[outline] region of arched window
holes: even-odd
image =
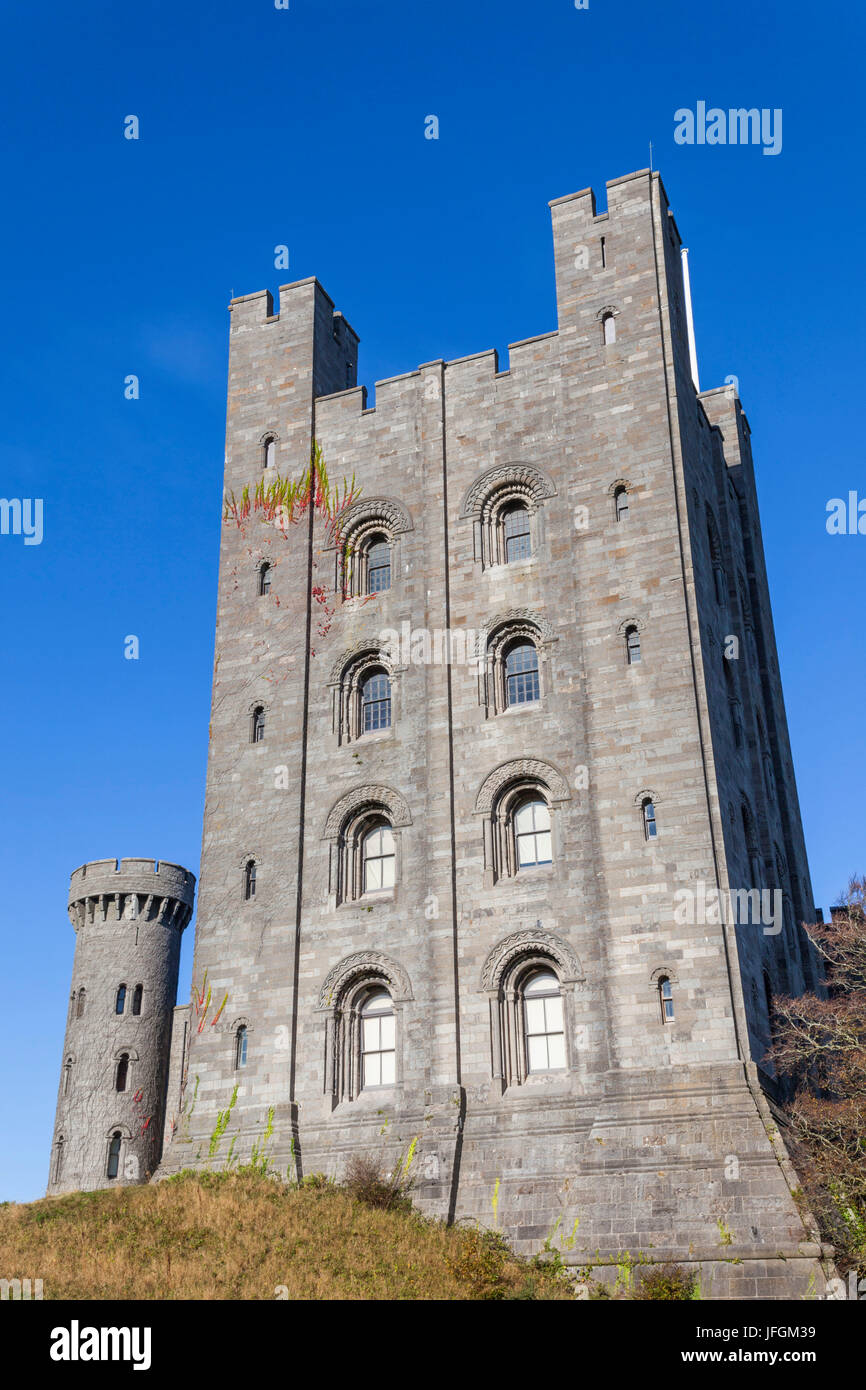
[[[498,527],[500,538],[499,548],[501,559],[506,563],[513,563],[530,557],[532,552],[529,510],[520,501],[506,503],[500,510],[498,517]]]
[[[269,594],[271,588],[272,570],[272,565],[268,562],[264,562],[259,569],[258,578],[258,593],[260,597]]]
[[[64,1152],[64,1139],[63,1135],[59,1135],[56,1142],[55,1149],[54,1172],[54,1182],[56,1183],[60,1181],[62,1173]]]
[[[727,658],[723,658],[723,665],[726,691],[728,700],[731,723],[735,746],[739,748],[743,746],[744,736],[740,703],[737,694],[730,662]]]
[[[63,1096],[69,1095],[73,1065],[72,1057],[67,1057],[63,1071]]]
[[[341,589],[345,600],[387,592],[400,572],[398,560],[399,536],[412,529],[411,520],[400,503],[388,498],[359,504],[351,509],[340,529],[335,586]]]
[[[603,337],[605,345],[613,344],[616,340],[616,335],[615,316],[611,311],[602,315],[602,321]]]
[[[713,578],[716,600],[719,605],[725,604],[727,595],[727,586],[722,557],[722,550],[716,521],[711,511],[707,508],[707,527],[708,545],[713,574]]]
[[[639,632],[637,626],[629,626],[625,631],[627,664],[632,665],[640,663],[641,659],[641,645]]]
[[[367,671],[362,679],[360,692],[361,712],[361,733],[367,733],[391,727],[391,685],[389,675],[381,668]]]
[[[140,1015],[142,1010],[143,986],[139,983],[135,988],[133,995],[132,1010],[132,1014],[136,1016]]]
[[[263,707],[259,706],[253,710],[251,721],[251,742],[256,743],[263,741],[265,730],[265,712]]]
[[[246,901],[254,898],[256,891],[256,864],[254,860],[249,860],[245,866],[244,871],[244,897]]]
[[[391,586],[391,546],[385,534],[375,533],[366,542],[364,556],[366,563],[366,594],[373,594],[389,590]]]
[[[378,648],[354,653],[332,684],[336,687],[334,711],[338,737],[341,744],[354,741],[368,733],[391,728],[394,715],[391,675],[387,659]]]
[[[364,832],[361,844],[362,872],[362,894],[393,888],[395,883],[395,864],[396,856],[393,830],[389,823],[383,819],[375,822]]]
[[[129,1061],[129,1053],[122,1053],[119,1059],[116,1070],[115,1085],[116,1092],[122,1092],[126,1090],[127,1084]]]
[[[122,1015],[124,1011],[126,998],[127,988],[125,983],[121,983],[118,987],[116,994],[115,1009],[116,1015]]]
[[[526,1053],[526,1068],[528,1074],[565,1069],[566,1061],[563,1009],[559,980],[552,970],[544,969],[531,974],[523,984],[522,991]]]
[[[489,715],[499,715],[504,711],[540,702],[542,691],[541,656],[546,633],[535,616],[525,615],[510,618],[491,627],[487,637],[483,680],[480,689],[481,699]]]
[[[505,691],[507,708],[537,701],[540,697],[538,653],[534,643],[523,640],[518,640],[505,650]]]
[[[650,840],[657,837],[657,824],[655,807],[653,802],[650,798],[646,798],[642,803],[642,817],[645,839]]]
[[[396,1034],[393,1004],[389,992],[383,988],[374,990],[368,994],[361,1007],[361,1089],[395,1084],[396,1078]]]
[[[615,517],[617,522],[621,522],[627,519],[629,514],[629,498],[627,489],[624,486],[620,486],[615,489],[614,495]]]
[[[114,1179],[118,1176],[122,1138],[120,1130],[113,1132],[111,1137],[108,1152],[107,1175],[108,1179]]]
[[[263,443],[263,463],[265,468],[271,468],[275,466],[276,462],[276,439],[272,436],[268,436]]]
[[[552,863],[552,844],[550,811],[546,801],[539,797],[523,799],[516,807],[513,814],[513,825],[515,845],[515,861],[518,870]]]
[[[235,1039],[235,1068],[238,1069],[245,1067],[247,1063],[248,1035],[248,1031],[246,1025],[242,1025],[237,1028]]]
[[[82,987],[79,991],[78,995],[76,1013],[76,1017],[80,1018],[84,1016],[86,1001],[86,990]]]
[[[658,990],[662,1023],[670,1023],[674,1021],[674,1007],[672,985],[668,976],[661,976],[658,981]]]
[[[744,803],[741,807],[741,815],[743,834],[751,881],[748,886],[752,889],[760,889],[763,876],[754,819],[748,806]]]

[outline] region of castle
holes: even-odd
[[[510,346],[507,371],[490,350],[378,382],[373,409],[356,379],[358,337],[315,278],[281,287],[278,314],[266,290],[231,301],[225,493],[273,476],[299,477],[317,440],[331,474],[355,476],[363,490],[344,515],[341,549],[316,549],[312,525],[276,547],[223,527],[213,701],[192,1004],[173,1009],[179,938],[192,909],[193,876],[177,866],[134,860],[90,863],[74,873],[69,905],[78,937],[49,1192],[130,1182],[265,1153],[280,1173],[341,1175],[352,1154],[411,1164],[416,1204],[432,1214],[496,1226],[524,1253],[551,1239],[571,1263],[603,1265],[629,1253],[698,1267],[706,1297],[793,1297],[824,1286],[824,1251],[791,1194],[796,1182],[773,1112],[780,1084],[766,1067],[772,994],[814,987],[817,965],[801,923],[815,917],[779,674],[747,423],[734,385],[699,391],[684,252],[659,174],[644,170],[607,183],[608,210],[599,215],[590,189],[551,202],[559,328]],[[326,637],[314,641],[316,581],[339,593]]]

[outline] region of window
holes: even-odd
[[[115,1131],[111,1137],[108,1153],[107,1176],[110,1179],[114,1179],[118,1176],[122,1137],[120,1131]]]
[[[514,830],[517,868],[521,869],[551,863],[552,857],[551,824],[549,807],[543,799],[538,798],[525,801],[517,807],[514,813]]]
[[[529,510],[521,502],[513,502],[502,508],[499,517],[499,526],[501,538],[500,552],[504,563],[513,563],[532,556]]]
[[[390,994],[384,989],[376,989],[368,995],[361,1008],[361,1089],[395,1084],[396,1079],[396,1035],[394,1011]]]
[[[727,583],[722,560],[722,550],[717,526],[714,515],[707,509],[707,530],[710,559],[713,573],[713,581],[716,600],[719,605],[724,605],[726,598]]]
[[[563,1007],[558,978],[551,970],[540,970],[529,977],[523,987],[523,1002],[526,1050],[526,1065],[528,1074],[564,1069],[566,1065]]]
[[[142,1010],[143,986],[139,983],[135,988],[133,995],[132,1014],[136,1016],[140,1015]]]
[[[276,462],[276,439],[272,436],[268,436],[263,443],[263,462],[265,468],[271,468],[275,466]]]
[[[602,318],[603,338],[605,345],[613,344],[616,340],[616,330],[614,314],[609,312],[604,314]]]
[[[744,803],[741,808],[741,815],[743,834],[751,881],[748,886],[752,889],[760,888],[763,876],[754,819],[749,808]]]
[[[335,687],[334,717],[340,744],[354,741],[368,733],[391,728],[394,715],[392,699],[392,680],[390,671],[380,650],[373,649],[354,654],[340,672],[338,681],[332,682]]]
[[[77,1002],[76,1016],[79,1018],[83,1017],[85,1012],[86,996],[86,992],[83,987],[79,990]]]
[[[362,864],[363,881],[362,893],[368,893],[393,888],[395,883],[395,848],[393,830],[387,822],[380,820],[364,833],[362,843]]]
[[[662,1022],[669,1023],[674,1021],[674,1008],[672,986],[670,979],[663,975],[658,982],[658,990]]]
[[[129,1053],[123,1053],[119,1059],[116,1070],[115,1085],[116,1092],[122,1092],[126,1090],[127,1084],[129,1061]]]
[[[479,691],[482,704],[486,706],[488,715],[497,715],[509,708],[516,708],[540,702],[542,693],[541,658],[543,641],[552,636],[552,630],[536,615],[528,613],[509,618],[493,627],[488,633],[483,676]]]
[[[366,570],[367,576],[366,593],[373,594],[389,590],[391,586],[391,547],[385,535],[375,535],[370,538],[366,550]]]
[[[262,706],[258,706],[253,710],[251,722],[251,742],[256,743],[263,741],[265,730],[265,712]]]
[[[119,985],[116,993],[115,1010],[116,1015],[122,1015],[124,1011],[127,989],[125,983]]]
[[[603,235],[600,239],[601,253],[601,262],[602,268],[606,268],[606,239]]]
[[[259,597],[269,594],[271,588],[272,568],[269,562],[264,562],[259,569],[258,588]]]
[[[235,1068],[238,1069],[245,1067],[247,1063],[248,1031],[246,1026],[242,1025],[238,1027],[235,1038]]]
[[[625,521],[628,517],[629,513],[629,499],[627,490],[624,486],[616,487],[614,494],[615,516],[617,522]]]
[[[54,1182],[56,1183],[60,1181],[62,1173],[64,1150],[64,1138],[61,1134],[57,1139],[55,1147],[54,1176]]]
[[[650,840],[657,837],[657,826],[655,806],[652,800],[648,798],[642,802],[642,815],[645,839]]]
[[[519,641],[507,649],[505,657],[505,676],[506,706],[511,707],[537,701],[540,696],[538,658],[537,650],[531,642]]]
[[[251,860],[247,862],[244,871],[244,896],[245,900],[250,900],[255,897],[256,889],[256,866],[255,861]]]
[[[637,627],[631,626],[626,629],[626,646],[627,664],[632,665],[640,663],[641,659],[641,646],[639,633]]]
[[[391,686],[389,677],[384,670],[374,670],[366,674],[361,685],[361,732],[366,733],[391,727]]]
[[[71,1057],[68,1057],[65,1062],[63,1074],[63,1095],[65,1096],[69,1094],[73,1064]]]

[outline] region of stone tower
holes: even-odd
[[[146,859],[108,860],[88,862],[71,875],[68,912],[77,936],[48,1187],[48,1193],[146,1182],[155,1170],[162,1144],[173,1013],[176,998],[181,935],[192,914],[196,878],[178,865]]]
[[[219,1115],[225,1155],[246,1156],[269,1135],[269,1156],[282,1173],[341,1172],[355,1152],[392,1164],[412,1146],[416,1202],[432,1214],[496,1225],[525,1253],[555,1238],[568,1261],[612,1265],[627,1252],[696,1266],[707,1296],[796,1295],[821,1284],[821,1250],[791,1191],[796,1183],[771,1111],[779,1089],[766,1064],[772,994],[812,985],[816,968],[801,921],[815,919],[774,637],[747,420],[734,385],[699,392],[692,375],[680,236],[659,175],[646,170],[609,182],[603,214],[590,188],[552,202],[558,328],[510,346],[506,370],[492,351],[431,363],[377,384],[374,408],[356,383],[357,337],[315,278],[281,287],[278,313],[266,291],[231,302],[225,489],[237,493],[266,476],[300,477],[318,440],[332,477],[355,476],[363,491],[343,520],[350,563],[298,526],[283,553],[227,525],[222,534],[214,689],[194,974],[229,1002],[215,1025],[188,1031],[191,1046],[173,1070],[170,1093],[184,1113],[164,1154],[161,1173],[206,1160]],[[331,578],[339,595],[327,638],[310,643],[316,575]],[[185,1064],[196,1105],[181,1101]]]

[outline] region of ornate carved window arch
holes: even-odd
[[[378,1010],[380,1018],[384,1014],[393,1016],[393,1038],[386,1036],[380,1039],[385,1051],[393,1051],[394,1081],[383,1083],[398,1086],[402,1083],[403,1008],[413,998],[409,977],[402,967],[390,957],[380,952],[362,951],[345,958],[330,971],[321,987],[318,1007],[325,1020],[325,1058],[324,1092],[332,1105],[357,1098],[363,1088],[363,1063],[364,1045],[362,1033],[365,1004],[375,992],[385,990],[390,997],[390,1010]]]
[[[400,572],[400,537],[414,528],[411,518],[405,507],[394,498],[364,498],[354,504],[344,513],[339,525],[340,544],[336,556],[335,588],[346,600],[391,590]]]
[[[574,1066],[573,1019],[573,996],[575,985],[583,981],[580,963],[569,945],[558,936],[538,928],[515,933],[496,944],[483,965],[480,986],[488,995],[491,1023],[493,1076],[503,1087],[523,1085],[532,1071],[566,1072]],[[541,997],[552,1002],[555,1011],[551,1017],[550,1004],[545,1004],[547,1018],[536,1023],[527,1013],[527,986],[542,973],[555,975],[556,989],[545,985]],[[538,1058],[533,1059],[533,1044],[546,1032],[549,1041],[561,1035],[555,1046],[557,1055],[550,1053],[547,1060],[554,1065],[536,1065]],[[539,1007],[534,999],[532,1007]]]
[[[550,622],[528,609],[515,609],[495,620],[487,627],[485,660],[479,694],[488,716],[501,714],[506,708],[521,708],[535,705],[542,700],[548,681],[550,643],[555,640]],[[508,661],[513,652],[531,644],[537,657],[535,661]],[[533,680],[532,666],[536,672]]]
[[[460,515],[473,521],[473,549],[475,561],[480,561],[483,569],[535,555],[543,544],[543,502],[555,494],[555,487],[545,473],[533,465],[516,462],[497,466],[488,470],[475,481],[464,496]],[[523,529],[511,525],[509,520],[519,513],[526,513],[526,532],[529,541],[522,541]]]
[[[549,813],[571,797],[565,778],[553,765],[538,759],[515,759],[498,766],[485,780],[476,798],[475,813],[484,816],[485,886],[517,875],[521,862],[520,834],[526,834],[529,851],[538,850],[538,857],[522,859],[526,869],[548,862],[544,857],[545,848],[550,850],[550,859],[556,859],[559,846],[555,817],[551,815],[547,822],[535,815],[523,825],[517,821],[518,813],[529,805],[542,804]]]
[[[390,651],[382,647],[377,639],[371,639],[342,654],[332,669],[331,678],[333,727],[340,744],[354,742],[366,733],[389,730],[397,722],[395,668]],[[374,688],[368,682],[378,674],[386,679]]]
[[[401,847],[400,830],[412,822],[406,801],[391,788],[383,785],[370,785],[352,789],[339,799],[328,816],[325,829],[325,838],[331,841],[329,875],[329,889],[334,905],[383,896],[393,898],[400,879]]]

